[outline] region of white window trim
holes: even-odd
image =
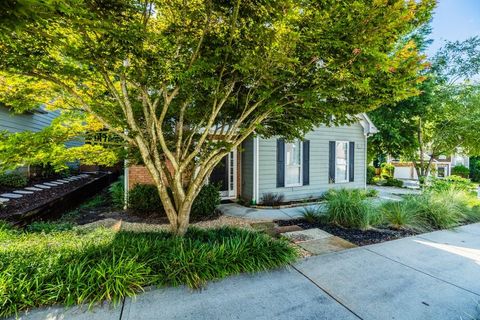
[[[298,187],[303,186],[303,145],[302,141],[298,140],[294,140],[293,142],[285,142],[284,151],[284,160],[285,158],[284,165],[284,186],[287,187]],[[298,142],[300,147],[300,175],[299,183],[289,184],[287,184],[287,150],[286,145],[289,143],[295,143]]]
[[[350,182],[349,170],[350,162],[350,156],[349,147],[350,141],[335,141],[335,184],[339,184],[348,183]],[[337,160],[338,158],[336,150],[339,143],[343,143],[346,144],[346,180],[339,181],[337,177]]]

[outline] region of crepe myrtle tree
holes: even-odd
[[[81,120],[85,126],[101,127],[119,136],[131,150],[135,150],[152,176],[174,233],[181,235],[186,232],[192,203],[206,179],[220,160],[252,134],[267,136],[279,135],[288,139],[299,138],[316,125],[348,123],[350,115],[373,109],[386,101],[399,100],[418,94],[419,70],[426,67],[413,42],[401,43],[400,39],[428,20],[436,1],[376,0],[343,1],[253,0],[140,1],[136,0],[66,0],[57,5],[52,1],[23,0],[36,10],[22,10],[16,24],[16,6],[12,5],[3,16],[6,20],[0,36],[0,66],[3,89],[0,97],[4,104],[19,109],[36,108],[39,103],[50,104],[80,118],[79,114],[89,114],[88,120]]]

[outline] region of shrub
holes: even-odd
[[[264,193],[263,195],[262,193],[261,204],[268,206],[277,206],[284,202],[284,195],[281,193]]]
[[[468,194],[464,191],[452,189],[439,192],[427,192],[420,196],[420,213],[425,221],[434,229],[441,229],[450,228],[455,226],[466,220],[467,216],[467,212],[471,209],[468,206]]]
[[[470,169],[463,165],[457,165],[451,168],[451,175],[463,177],[461,178],[469,178],[470,173]]]
[[[428,190],[440,192],[441,191],[446,191],[452,189],[460,190],[465,191],[470,191],[474,189],[476,185],[468,179],[457,176],[450,176],[443,179],[438,179],[434,178],[430,180],[426,188]]]
[[[389,163],[382,163],[381,166],[381,177],[386,179],[387,178],[392,178],[394,177],[394,173],[395,167],[393,164]]]
[[[386,177],[385,183],[382,185],[386,186],[399,187],[403,187],[403,181],[395,178],[388,177],[387,179]]]
[[[5,239],[0,247],[0,317],[7,317],[25,309],[61,303],[68,306],[78,303],[95,303],[107,300],[119,303],[124,297],[132,296],[141,291],[144,286],[161,285],[187,285],[195,288],[201,286],[207,281],[240,273],[261,271],[283,266],[294,261],[298,252],[286,241],[274,239],[262,233],[226,227],[217,229],[202,230],[191,228],[184,237],[178,237],[166,232],[130,232],[99,228],[91,230],[71,230],[47,234],[22,232],[0,225],[0,239]]]
[[[359,189],[340,189],[338,190],[330,190],[326,196],[327,206],[326,221],[345,227],[349,228],[366,229],[377,222],[378,216],[371,202],[365,201],[366,195],[364,191]]]
[[[374,184],[374,179],[376,172],[375,167],[371,166],[368,166],[367,169],[367,184]]]
[[[136,184],[128,193],[128,207],[133,211],[140,214],[156,212],[163,212],[163,207],[158,192],[157,187],[153,185],[143,184]]]
[[[113,206],[116,208],[123,208],[124,206],[125,199],[124,188],[124,177],[120,176],[118,180],[110,185],[109,190],[109,192]]]
[[[195,220],[199,220],[210,219],[219,216],[220,212],[216,208],[220,203],[220,198],[219,187],[212,184],[205,184],[202,188],[197,196],[194,201],[191,210],[191,218]]]
[[[470,177],[473,182],[480,182],[480,157],[471,157],[470,160],[470,169],[469,167],[470,173]]]
[[[17,173],[3,173],[5,174],[0,174],[0,186],[14,188],[22,188],[27,186],[28,184],[28,180],[24,175]]]

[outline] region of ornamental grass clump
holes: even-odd
[[[205,230],[190,228],[184,237],[175,236],[167,232],[126,232],[103,228],[60,231],[38,232],[33,233],[14,229],[4,224],[0,224],[0,317],[5,317],[35,307],[56,304],[72,305],[86,303],[90,305],[103,301],[118,303],[125,297],[132,296],[142,291],[143,287],[153,285],[169,286],[186,285],[195,289],[203,285],[206,281],[244,272],[255,272],[283,266],[294,261],[298,252],[286,241],[274,239],[262,233],[227,227]]]
[[[421,232],[431,229],[421,214],[419,203],[419,198],[415,196],[407,196],[401,201],[386,201],[380,205],[379,210],[385,224],[392,229],[407,229]]]
[[[379,218],[378,214],[371,202],[368,201],[365,191],[360,189],[341,189],[335,190],[331,189],[325,196],[327,207],[325,219],[330,223],[336,224],[348,228],[360,229],[364,230],[377,223]]]

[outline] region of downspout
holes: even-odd
[[[256,205],[258,201],[258,188],[259,174],[258,170],[259,164],[259,140],[257,135],[253,139],[253,179],[252,202],[253,205]]]
[[[365,133],[364,136],[365,141],[364,148],[365,165],[364,174],[364,188],[365,190],[367,189],[367,185],[368,165],[369,167],[368,158],[368,133]]]
[[[128,161],[126,158],[124,161],[124,209],[125,211],[128,207],[127,205],[128,203],[128,194],[129,178],[129,174]]]

